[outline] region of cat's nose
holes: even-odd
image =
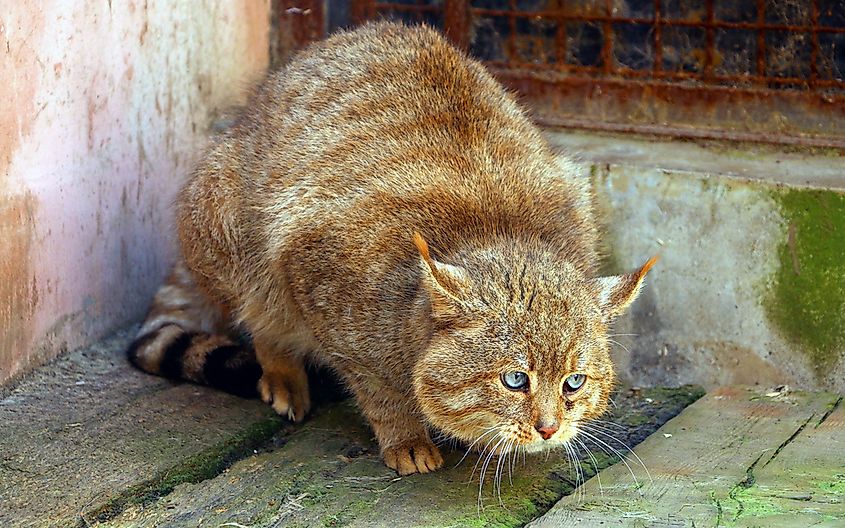
[[[558,431],[559,427],[558,423],[553,423],[550,425],[545,425],[539,423],[535,425],[535,428],[539,433],[544,440],[548,440],[550,438]]]

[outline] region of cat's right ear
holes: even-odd
[[[599,304],[606,321],[610,322],[623,312],[635,299],[639,293],[645,276],[657,261],[659,257],[655,256],[650,259],[639,269],[631,273],[615,276],[603,277],[592,280],[598,295]]]
[[[431,257],[427,243],[419,233],[415,232],[413,236],[413,242],[419,254],[423,285],[428,292],[431,300],[433,315],[445,319],[457,317],[462,313],[462,302],[463,294],[469,286],[469,282],[466,272],[461,267],[439,262]]]

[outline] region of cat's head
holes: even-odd
[[[638,270],[625,275],[587,279],[571,266],[532,258],[493,258],[486,270],[464,268],[435,261],[422,237],[415,234],[415,243],[419,251],[422,281],[430,300],[434,331],[428,347],[414,368],[414,391],[419,405],[429,422],[445,434],[481,448],[503,452],[519,448],[530,452],[550,448],[566,442],[578,432],[579,425],[605,412],[615,380],[608,344],[608,326],[636,297],[646,274],[655,262],[653,258]]]

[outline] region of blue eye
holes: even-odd
[[[573,393],[579,390],[584,384],[586,380],[586,375],[582,374],[572,374],[565,379],[564,386],[564,393]]]
[[[527,390],[529,379],[527,373],[519,371],[510,371],[502,374],[501,379],[502,382],[505,387],[511,390],[518,391],[522,391]]]

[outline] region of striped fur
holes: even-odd
[[[215,387],[240,396],[249,397],[258,396],[256,386],[262,372],[251,347],[227,326],[222,311],[206,299],[197,289],[189,273],[180,261],[174,268],[164,285],[157,292],[147,316],[136,337],[128,348],[127,355],[133,364],[146,372],[174,379],[183,379]]]

